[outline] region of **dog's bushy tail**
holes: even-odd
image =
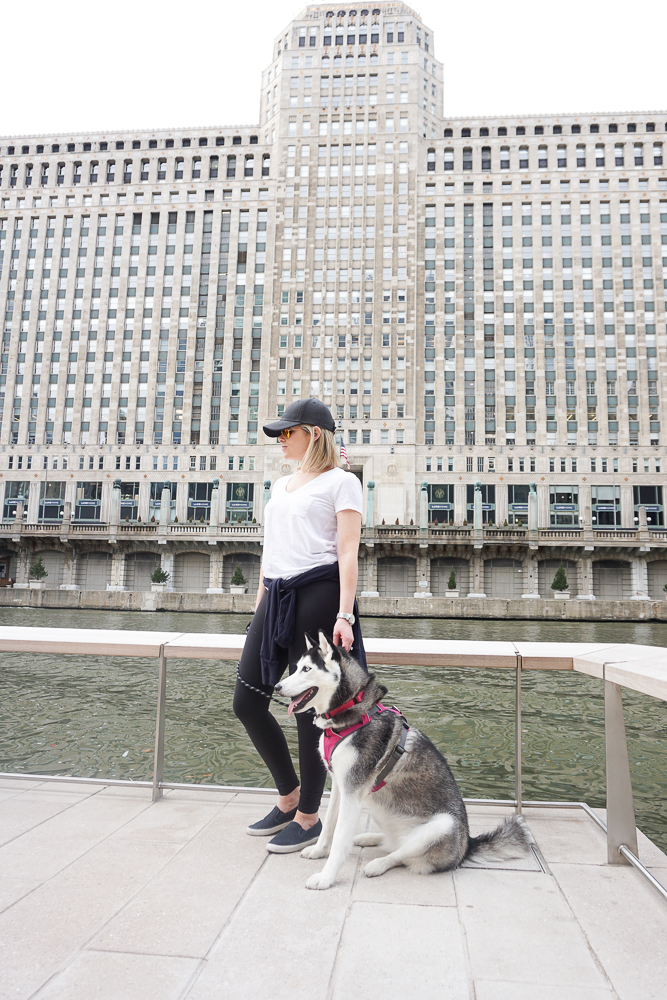
[[[469,845],[464,860],[483,861],[501,861],[519,857],[529,851],[533,839],[523,818],[515,816],[505,820],[494,830],[469,839]]]

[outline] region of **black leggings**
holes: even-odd
[[[283,730],[277,720],[269,710],[269,699],[248,689],[237,679],[233,703],[234,713],[243,724],[253,743],[272,775],[279,793],[284,796],[293,791],[299,784]],[[289,664],[289,674],[293,673],[299,658],[306,651],[304,632],[316,637],[319,628],[331,637],[339,608],[340,588],[338,581],[327,579],[296,590],[296,622],[292,646],[285,650],[281,662],[282,672]],[[299,811],[312,815],[318,811],[326,777],[326,771],[321,759],[318,747],[321,731],[314,723],[312,710],[295,716],[297,725],[299,752],[299,765],[301,774]],[[261,677],[260,652],[266,600],[264,595],[250,625],[239,665],[240,676],[248,683],[270,694],[273,689],[262,684]]]

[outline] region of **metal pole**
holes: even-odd
[[[161,785],[163,777],[164,753],[165,713],[166,689],[166,660],[163,644],[159,649],[159,666],[158,689],[155,743],[152,794],[152,802],[158,801],[162,795]]]
[[[515,811],[517,815],[522,815],[522,766],[521,695],[522,691],[521,686],[522,656],[517,653],[516,656],[517,662],[516,666],[515,687]]]

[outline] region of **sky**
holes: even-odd
[[[251,124],[258,122],[260,72],[270,63],[274,39],[302,7],[291,0],[256,0],[248,4],[201,0],[192,4],[119,0],[111,5],[79,0],[34,0],[29,4],[5,4],[2,15],[4,91],[0,107],[0,136],[98,131]],[[667,23],[667,4],[662,0],[633,4],[614,0],[561,0],[557,3],[479,0],[456,4],[440,0],[423,0],[414,7],[435,34],[435,56],[445,63],[445,117],[600,112],[655,111],[667,108],[667,81],[661,49]]]

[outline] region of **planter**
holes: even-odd
[[[446,597],[451,598],[458,598],[460,593],[458,590],[453,590],[447,589],[446,593]]]
[[[247,593],[247,586],[231,586],[231,584],[229,589],[231,594],[236,594],[241,595]]]
[[[553,591],[553,598],[556,600],[570,600],[570,591]]]
[[[40,590],[44,590],[46,586],[45,581],[41,580],[29,580],[29,589]]]
[[[166,589],[167,583],[151,583],[151,592],[164,592]]]

